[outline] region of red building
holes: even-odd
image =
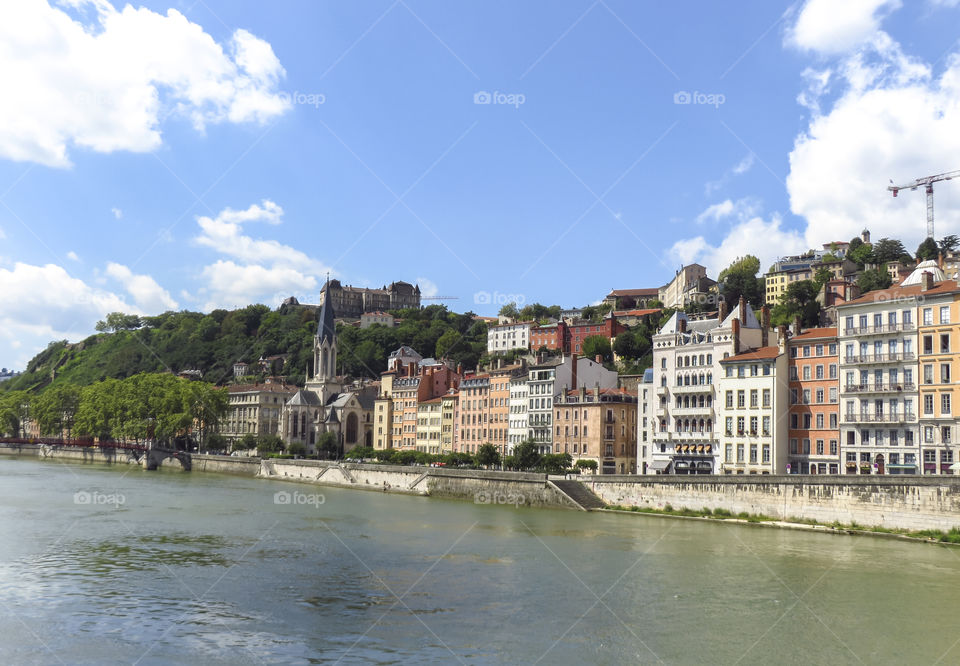
[[[560,321],[556,323],[538,326],[533,327],[530,332],[530,349],[535,352],[544,347],[549,350],[555,350],[566,351],[566,342],[569,338],[568,328],[565,322]]]
[[[600,324],[586,321],[568,324],[568,334],[565,351],[567,353],[581,353],[582,344],[589,336],[602,336],[608,338],[612,344],[615,337],[626,330],[626,327],[618,322],[615,317],[609,317]]]

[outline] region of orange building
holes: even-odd
[[[486,374],[475,375],[466,375],[460,383],[457,410],[457,423],[459,430],[453,446],[454,451],[475,454],[481,445],[489,441],[490,419],[490,376]]]
[[[503,457],[508,454],[508,434],[510,411],[510,391],[511,379],[517,376],[526,375],[525,364],[514,364],[489,370],[489,430],[487,438],[483,443],[492,443]]]
[[[637,458],[637,396],[623,389],[602,389],[598,386],[592,389],[570,390],[556,397],[553,408],[554,424],[554,453],[569,453],[574,460],[592,460],[596,462],[598,472],[605,474],[635,474]]]
[[[836,328],[813,328],[791,338],[788,342],[788,363],[790,395],[788,413],[788,461],[791,473],[810,474],[840,474],[839,429],[839,350]]]

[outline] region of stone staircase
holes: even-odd
[[[594,509],[606,508],[606,504],[595,494],[579,481],[565,480],[550,480],[549,483],[566,496],[583,510],[588,511]]]

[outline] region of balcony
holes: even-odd
[[[905,352],[901,353],[888,353],[855,355],[848,355],[844,357],[844,363],[849,364],[867,364],[884,363],[915,360],[915,355],[913,352]]]
[[[879,413],[871,413],[862,412],[858,413],[848,413],[844,415],[844,423],[901,423],[916,421],[916,415],[911,412]]]
[[[853,327],[845,328],[843,335],[848,336],[852,336],[873,335],[895,333],[915,330],[916,326],[912,323],[899,323],[897,324],[886,324],[878,326]]]
[[[871,384],[856,384],[846,385],[843,390],[847,393],[881,393],[911,391],[915,390],[915,384],[911,383],[890,384],[876,383]]]
[[[674,393],[680,393],[684,394],[695,393],[705,394],[708,393],[712,394],[713,390],[713,384],[697,384],[695,385],[676,385],[672,387]]]
[[[657,386],[655,392],[657,396],[665,396],[669,395],[669,390],[667,386]]]

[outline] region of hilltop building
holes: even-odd
[[[329,301],[338,317],[351,318],[360,318],[364,313],[397,309],[420,308],[421,295],[419,286],[400,281],[378,289],[374,289],[341,285],[340,280],[329,280],[321,290],[321,307]]]

